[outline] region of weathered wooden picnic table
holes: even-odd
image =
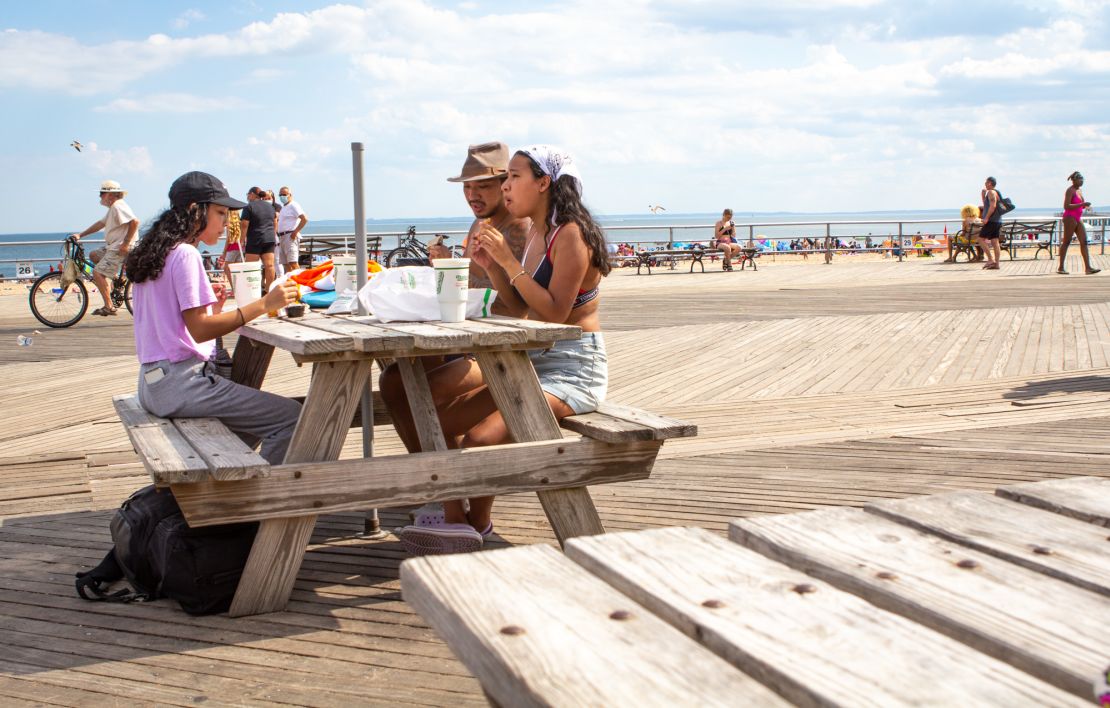
[[[404,597],[429,621],[478,679],[494,704],[508,705],[727,705],[795,703],[801,705],[1090,705],[1094,683],[1110,662],[1110,479],[1088,477],[1015,485],[990,493],[967,492],[876,502],[863,509],[841,508],[737,520],[730,525],[729,540],[695,528],[667,528],[573,539],[563,555],[544,545],[407,561],[401,566]]]
[[[579,327],[501,317],[446,323],[382,323],[368,316],[332,316],[310,313],[302,318],[259,319],[241,328],[233,360],[232,380],[260,388],[275,348],[289,351],[298,363],[313,365],[310,385],[284,464],[271,466],[215,419],[161,419],[144,412],[134,395],[115,397],[116,407],[133,444],[156,484],[171,488],[190,527],[260,520],[259,530],[229,613],[234,617],[274,611],[285,608],[318,514],[535,490],[559,541],[604,531],[586,485],[647,478],[664,439],[694,435],[696,427],[629,407],[605,405],[596,412],[563,419],[562,426],[583,436],[564,438],[542,390],[527,352],[581,336]],[[513,444],[450,451],[439,423],[421,356],[473,354],[513,439]],[[421,453],[337,460],[376,360],[394,360],[399,368],[420,442]]]

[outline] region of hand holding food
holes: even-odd
[[[265,303],[268,311],[275,311],[297,300],[299,293],[299,287],[297,283],[291,279],[286,280],[275,286],[266,294]]]
[[[477,236],[477,246],[476,251],[483,251],[496,262],[504,267],[505,263],[510,260],[515,261],[515,257],[507,244],[503,234],[491,225],[490,220],[486,219],[482,223]]]

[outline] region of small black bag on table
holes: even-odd
[[[114,546],[95,569],[77,573],[76,590],[83,599],[119,602],[145,601],[166,597],[177,601],[185,612],[196,616],[224,612],[229,608],[248,557],[258,526],[257,522],[189,528],[170,490],[147,486],[131,495],[115,513],[110,524]],[[125,577],[132,588],[109,592],[109,584]]]

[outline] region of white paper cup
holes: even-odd
[[[240,308],[262,297],[262,282],[263,278],[261,260],[251,262],[240,262],[227,264],[231,272],[234,299]]]
[[[470,258],[450,258],[448,259],[436,259],[432,261],[435,272],[436,291],[440,306],[441,320],[447,322],[460,322],[466,319],[466,311],[469,282],[469,276]]]
[[[349,289],[353,290],[357,289],[357,260],[355,256],[336,256],[332,258],[333,266],[333,272],[335,283],[335,291],[340,294],[345,290]]]

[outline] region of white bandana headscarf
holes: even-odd
[[[555,182],[562,177],[566,176],[574,179],[576,190],[581,198],[583,191],[582,180],[574,158],[567,152],[555,146],[547,145],[533,145],[519,150],[538,164],[543,172]]]
[[[580,198],[583,193],[583,188],[581,176],[574,159],[569,153],[562,149],[551,145],[534,145],[518,150],[528,156],[539,165],[540,169],[555,182],[564,177],[572,178],[575,188]],[[556,223],[557,213],[553,209],[552,224]]]

